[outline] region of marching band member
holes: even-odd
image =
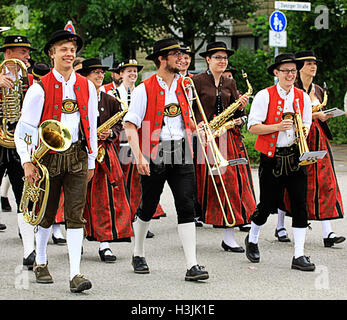
[[[122,169],[117,156],[117,150],[113,141],[118,138],[122,125],[120,123],[99,134],[99,147],[105,148],[105,156],[103,161],[96,161],[95,173],[92,179],[88,185],[86,207],[85,205],[84,216],[86,220],[86,236],[88,240],[95,240],[99,242],[99,254],[101,261],[108,262],[115,262],[116,258],[110,247],[109,242],[122,241],[130,241],[130,238],[133,234],[131,224],[131,215],[130,204],[127,195],[125,181],[123,175]],[[98,94],[99,100],[98,106],[99,110],[99,118],[98,125],[102,124],[114,115],[122,110],[119,102],[112,96],[100,91],[104,78],[104,74],[108,67],[102,65],[101,60],[97,58],[83,60],[82,67],[78,71],[95,85]]]
[[[331,247],[346,240],[345,237],[336,235],[332,230],[331,223],[331,219],[341,219],[344,215],[342,199],[337,179],[336,178],[332,149],[329,140],[333,139],[328,124],[328,120],[331,116],[324,113],[322,109],[312,113],[312,123],[307,140],[309,150],[313,151],[328,150],[324,158],[319,160],[315,164],[307,166],[307,198],[308,220],[320,220],[322,225],[324,247]],[[324,98],[324,90],[318,85],[313,83],[313,79],[316,75],[317,71],[317,62],[321,62],[311,50],[300,51],[295,54],[296,59],[304,62],[297,79],[296,86],[306,92],[310,98],[312,108],[322,103]]]
[[[109,70],[111,73],[112,82],[104,85],[100,88],[100,91],[102,91],[113,96],[116,94],[119,96],[118,88],[121,84],[122,82],[122,78],[120,74],[120,71],[118,67],[119,63],[118,61],[113,61],[112,69],[111,67]]]
[[[15,148],[7,148],[0,145],[0,183],[6,171],[14,193],[17,206],[17,218],[19,231],[22,239],[24,253],[23,254],[23,266],[31,270],[32,270],[35,259],[35,252],[34,247],[35,243],[34,230],[33,226],[25,222],[23,218],[23,214],[19,210],[19,206],[21,199],[23,187],[23,180],[24,172],[17,152]],[[6,36],[3,46],[0,49],[0,51],[4,52],[4,59],[17,59],[22,61],[26,66],[29,65],[30,53],[31,51],[35,51],[36,49],[32,47],[27,37],[19,35]],[[5,89],[13,87],[13,82],[15,79],[15,71],[10,68],[4,67],[0,76],[0,87]],[[25,93],[28,88],[24,86],[32,85],[33,81],[33,76],[28,73],[28,78],[23,80],[23,89]],[[16,123],[10,125],[13,127],[9,130],[14,130],[16,126]],[[20,77],[23,77],[21,68],[18,72]]]
[[[208,67],[206,72],[193,76],[193,80],[200,100],[205,112],[207,118],[210,122],[214,116],[219,114],[232,103],[239,98],[239,93],[236,87],[235,80],[231,80],[222,76],[227,66],[229,57],[234,51],[227,49],[225,42],[212,42],[207,45],[205,52],[199,54],[206,59]],[[226,167],[222,175],[231,204],[232,210],[235,216],[236,222],[235,226],[242,226],[249,223],[249,217],[256,207],[255,196],[251,174],[250,165],[244,165],[230,166]],[[202,211],[204,222],[216,226],[225,227],[225,223],[216,192],[213,185],[212,180],[208,173],[208,168],[206,164],[198,159],[197,168],[197,180],[198,198]],[[247,152],[241,136],[240,127],[244,124],[241,116],[245,115],[243,109],[247,104],[248,98],[242,96],[240,110],[236,111],[234,117],[236,126],[223,134],[218,139],[220,145],[220,141],[226,141],[226,153],[225,157],[229,160],[242,157],[248,159]],[[244,249],[237,244],[234,235],[234,228],[226,228],[224,234],[224,239],[221,244],[223,249],[230,252],[244,252]],[[221,183],[217,182],[218,191],[224,204],[225,200]],[[195,110],[197,121],[200,122],[202,118],[198,110]],[[231,221],[231,213],[228,207],[226,213],[228,221]]]
[[[195,53],[191,51],[190,47],[186,47],[186,51],[184,52],[181,60],[180,67],[179,71],[181,76],[183,77],[187,76],[191,77],[192,75],[192,74],[188,72],[193,56],[194,58]]]
[[[282,191],[285,187],[288,191],[293,215],[292,226],[294,238],[294,255],[291,268],[306,271],[315,271],[315,266],[304,254],[304,247],[307,224],[306,190],[307,182],[306,167],[299,165],[299,149],[295,141],[294,123],[292,119],[282,119],[283,113],[295,112],[297,106],[301,115],[303,126],[309,128],[312,120],[311,103],[308,95],[301,90],[294,87],[296,75],[303,63],[295,59],[294,55],[290,53],[284,53],[275,57],[275,62],[267,68],[269,75],[278,77],[278,84],[260,91],[256,95],[253,101],[249,115],[248,126],[250,133],[258,135],[255,145],[256,149],[261,152],[259,169],[260,201],[251,217],[251,229],[245,240],[246,246],[246,256],[251,262],[256,263],[260,261],[258,241],[261,226],[265,224],[269,215],[277,210],[282,200]]]
[[[193,122],[190,118],[188,105],[182,86],[182,78],[178,75],[183,48],[173,39],[163,39],[154,43],[153,53],[145,58],[154,61],[158,69],[157,73],[148,78],[135,88],[129,110],[124,119],[124,125],[130,146],[135,159],[140,178],[142,195],[141,203],[136,212],[136,217],[133,226],[135,241],[132,263],[135,273],[145,274],[150,272],[146,261],[144,243],[151,219],[158,205],[165,182],[167,181],[172,191],[174,197],[178,220],[178,230],[186,260],[187,271],[184,280],[191,281],[203,280],[209,277],[208,272],[198,265],[196,257],[196,232],[194,220],[194,203],[193,199],[194,167],[192,160],[192,153],[191,142]]]
[[[22,113],[19,124],[24,123],[35,131],[43,121],[51,119],[59,121],[68,128],[72,138],[72,144],[69,149],[63,152],[47,153],[42,159],[42,164],[46,166],[49,172],[50,185],[48,201],[44,216],[38,227],[36,238],[36,259],[34,269],[37,283],[52,283],[53,279],[48,270],[46,249],[51,227],[54,222],[59,202],[62,186],[65,200],[64,206],[66,226],[66,237],[68,249],[70,269],[70,292],[80,292],[91,288],[92,283],[80,273],[80,265],[83,236],[83,227],[85,223],[83,216],[88,182],[94,174],[95,160],[97,153],[97,140],[96,129],[98,112],[97,105],[97,98],[95,86],[85,78],[74,72],[73,67],[73,61],[83,45],[82,39],[77,35],[65,30],[58,30],[52,34],[43,51],[51,58],[54,67],[46,76],[42,77],[40,83],[34,84],[29,90],[24,101]],[[15,136],[16,146],[23,166],[26,179],[30,182],[40,179],[38,170],[31,162],[26,143],[22,139],[19,134],[18,125]]]

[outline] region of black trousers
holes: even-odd
[[[266,223],[268,216],[272,213],[277,212],[277,208],[281,208],[283,203],[283,189],[287,189],[290,201],[292,216],[292,227],[303,228],[307,227],[308,216],[306,203],[307,177],[306,168],[298,165],[299,161],[299,153],[296,146],[287,148],[276,148],[275,156],[271,158],[261,153],[259,169],[260,201],[255,211],[251,216],[251,220],[258,225],[262,225]]]
[[[17,212],[19,212],[19,207],[22,195],[23,187],[24,183],[23,180],[24,174],[24,170],[21,164],[19,156],[16,151],[16,149],[9,149],[4,147],[0,147],[0,183],[6,171],[7,173],[15,196],[17,207]]]
[[[135,213],[142,221],[150,221],[155,212],[161,195],[166,181],[172,192],[174,199],[178,222],[179,224],[191,222],[194,222],[195,211],[194,206],[194,196],[195,176],[194,165],[192,161],[191,156],[185,157],[186,152],[179,148],[174,152],[159,150],[159,155],[154,161],[150,161],[150,176],[140,175],[141,191],[142,195],[140,205]]]

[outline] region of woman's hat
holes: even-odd
[[[295,56],[297,60],[304,61],[311,61],[322,62],[322,60],[318,59],[315,54],[314,51],[310,50],[305,50],[307,51],[299,51],[295,53]]]
[[[297,67],[297,70],[300,70],[302,67],[304,63],[305,62],[296,59],[293,53],[284,53],[276,56],[273,64],[269,66],[267,70],[270,75],[273,76],[274,76],[273,70],[274,71],[280,65],[286,63],[295,63]]]
[[[119,71],[120,72],[123,70],[127,67],[136,67],[138,72],[140,72],[143,68],[143,66],[138,64],[137,60],[133,59],[127,59],[119,63],[117,68]]]
[[[43,76],[50,72],[51,68],[50,67],[47,63],[41,62],[36,62],[33,67],[32,71],[32,75],[33,75],[35,80],[37,80],[39,79]]]
[[[62,40],[75,40],[77,44],[77,48],[76,53],[77,53],[82,49],[83,45],[83,41],[81,37],[66,30],[60,30],[53,32],[49,40],[44,47],[44,51],[48,56],[48,52],[51,46],[55,43]]]
[[[32,51],[36,51],[38,49],[31,47],[31,46],[30,42],[26,36],[18,35],[10,35],[5,37],[5,40],[3,45],[0,49],[0,51],[4,52],[6,49],[16,47],[23,47],[27,48]]]
[[[224,51],[227,53],[228,57],[232,55],[234,52],[234,50],[227,49],[227,47],[225,43],[221,41],[216,41],[218,42],[212,42],[207,44],[205,52],[199,53],[200,56],[205,58],[207,56],[219,51]]]
[[[91,59],[86,59],[83,61],[82,62],[82,68],[77,70],[76,72],[84,74],[88,74],[93,70],[98,69],[102,69],[105,71],[109,70],[109,67],[104,65],[102,65],[101,59],[97,58],[89,58]]]
[[[146,59],[147,60],[153,60],[157,57],[169,51],[174,50],[180,50],[184,52],[185,50],[185,48],[181,46],[180,45],[175,39],[161,39],[163,40],[156,41],[153,46],[153,53],[147,56]]]
[[[185,46],[185,51],[183,52],[189,55],[189,56],[193,58],[195,54],[188,45],[186,48]],[[182,47],[184,47],[183,45]]]

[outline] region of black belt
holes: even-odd
[[[183,138],[179,140],[163,140],[159,142],[158,146],[158,150],[163,152],[166,153],[173,153],[179,150],[182,150],[185,142],[185,138]]]

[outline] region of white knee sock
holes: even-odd
[[[259,234],[260,232],[261,226],[260,226],[256,224],[252,221],[251,224],[251,228],[249,234],[249,242],[256,244],[258,243]]]
[[[235,247],[239,247],[239,246],[235,239],[234,234],[234,228],[226,228],[224,232],[224,242],[229,246],[234,248]]]
[[[282,229],[280,228],[285,228],[285,221],[286,211],[284,211],[278,208],[278,215],[277,226],[277,230]],[[287,233],[283,230],[283,231],[278,232],[279,236],[283,236]]]
[[[331,223],[329,220],[323,220],[325,221],[321,221],[323,234],[323,238],[328,238],[329,234],[332,232]],[[333,232],[330,237],[332,237],[336,236]]]
[[[22,239],[24,254],[23,252],[23,257],[26,258],[33,252],[35,247],[35,243],[34,226],[30,225],[29,223],[25,222],[23,217],[23,213],[17,213],[17,216],[18,226]]]
[[[57,223],[53,224],[52,228],[52,232],[55,238],[64,239],[64,237],[61,231],[61,229],[60,224],[55,224]]]
[[[185,256],[187,269],[189,270],[192,266],[197,265],[196,252],[196,231],[195,222],[192,222],[188,223],[178,224],[178,232],[183,248]]]
[[[8,192],[10,185],[10,183],[8,175],[5,175],[2,180],[1,185],[1,197],[8,197]]]
[[[36,233],[36,264],[38,265],[47,263],[47,245],[48,241],[51,231],[51,227],[47,228],[44,228],[38,225],[38,229]]]
[[[297,258],[304,255],[304,248],[306,232],[306,228],[297,228],[293,227],[292,230],[293,230],[294,242],[294,254],[295,258]]]
[[[73,280],[72,279],[75,275],[80,274],[80,269],[81,253],[83,238],[83,232],[84,232],[83,228],[79,228],[75,229],[68,228],[66,233],[66,237],[68,248],[69,257],[70,269],[70,280]]]
[[[133,255],[136,256],[145,257],[145,252],[144,243],[147,233],[149,229],[150,221],[147,222],[143,221],[138,217],[137,217],[135,222],[133,223],[134,239],[135,244],[134,249]]]

